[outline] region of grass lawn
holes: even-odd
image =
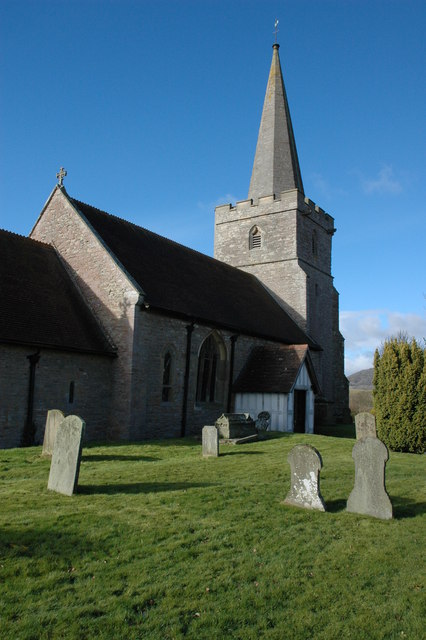
[[[50,461],[41,457],[41,448],[0,450],[0,637],[10,639],[181,639],[313,639],[424,638],[424,588],[425,498],[424,487],[426,456],[391,453],[387,468],[387,486],[394,508],[394,520],[382,521],[345,512],[346,500],[353,486],[354,468],[351,453],[355,440],[314,435],[278,435],[262,441],[241,446],[223,445],[218,459],[202,459],[200,444],[190,439],[118,446],[84,447],[78,494],[69,498],[46,490]],[[321,490],[328,509],[326,513],[308,511],[281,504],[289,488],[289,468],[286,458],[291,447],[302,442],[313,444],[322,454]]]

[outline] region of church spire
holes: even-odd
[[[273,46],[273,54],[259,132],[248,198],[256,198],[268,195],[277,194],[288,189],[297,189],[303,194],[303,185],[299,165],[297,152],[282,74],[278,50],[280,45],[276,43]]]

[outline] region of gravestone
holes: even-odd
[[[46,420],[43,443],[42,455],[47,455],[51,456],[53,452],[55,440],[58,428],[61,423],[65,418],[65,416],[62,411],[54,409],[52,410],[48,410]]]
[[[347,502],[347,511],[371,516],[382,519],[392,519],[392,505],[385,487],[385,468],[389,455],[386,445],[377,438],[373,437],[366,437],[357,441],[353,448],[352,455],[355,462],[355,484]]]
[[[203,457],[219,457],[219,436],[217,428],[214,426],[204,426],[202,430],[202,453]]]
[[[216,420],[215,425],[218,430],[220,438],[227,439],[243,438],[249,436],[256,435],[257,433],[254,420],[251,418],[249,413],[243,413],[239,414],[223,414]]]
[[[375,417],[371,413],[365,412],[361,412],[355,416],[356,438],[358,440],[364,437],[377,437]]]
[[[57,432],[52,458],[48,483],[48,489],[70,496],[74,493],[77,487],[81,457],[82,449],[82,442],[85,426],[84,420],[77,416],[71,415],[64,419],[60,425]]]
[[[258,414],[258,416],[256,422],[256,429],[259,431],[266,431],[270,428],[271,418],[270,413],[267,411],[263,411]]]
[[[320,492],[320,470],[322,467],[322,460],[318,451],[310,445],[300,444],[292,448],[287,458],[291,468],[291,485],[290,490],[285,499],[284,503],[309,509],[316,509],[321,511],[325,511],[325,505]]]

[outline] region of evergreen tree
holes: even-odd
[[[426,369],[425,350],[413,339],[410,344],[405,336],[400,335],[385,342],[380,352],[376,350],[374,362],[373,394],[377,428],[379,438],[392,449],[397,451],[424,452],[426,443]]]

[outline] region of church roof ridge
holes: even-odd
[[[46,248],[55,251],[53,247],[49,244],[44,242],[43,241],[34,239],[26,235],[11,231],[6,229],[0,228],[0,233],[9,235],[18,238],[22,240],[27,241],[34,243],[37,243],[44,246]]]
[[[0,279],[2,287],[2,303],[0,307],[0,343],[28,345],[33,347],[102,355],[111,357],[116,355],[116,351],[107,339],[65,268],[54,246],[32,238],[6,231],[0,231]]]
[[[117,263],[144,292],[144,301],[150,308],[231,329],[247,335],[253,335],[285,343],[309,343],[312,348],[319,348],[316,344],[285,311],[254,275],[148,230],[124,219],[106,212],[68,196],[71,203],[87,221],[107,249],[115,258]]]

